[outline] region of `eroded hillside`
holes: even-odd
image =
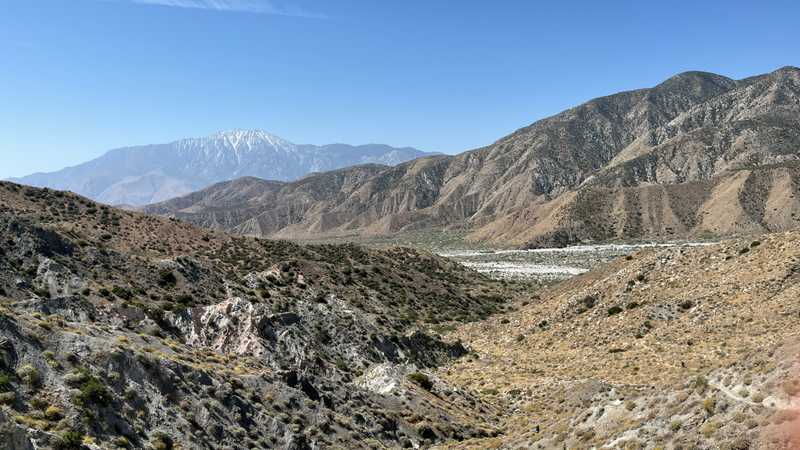
[[[301,246],[285,242],[238,237],[199,229],[181,222],[108,208],[72,194],[0,182],[0,448],[17,450],[47,447],[76,448],[82,444],[97,448],[349,448],[426,446],[436,442],[496,434],[492,408],[468,392],[426,377],[430,370],[467,353],[460,343],[445,341],[427,330],[434,326],[480,319],[503,309],[504,287],[445,259],[408,249],[370,250],[350,245]]]
[[[564,282],[524,302],[520,310],[460,328],[454,335],[478,354],[440,371],[442,378],[464,388],[481,392],[483,400],[504,407],[503,435],[496,438],[472,440],[450,448],[650,448],[797,449],[800,443],[791,433],[800,425],[800,350],[797,325],[800,314],[800,232],[765,235],[761,240],[734,240],[708,246],[641,251]]]
[[[471,240],[529,247],[554,246],[581,242],[651,238],[664,239],[784,231],[794,228],[800,215],[797,202],[798,159],[800,142],[800,69],[788,67],[739,81],[704,72],[689,72],[677,75],[652,88],[626,92],[598,98],[525,127],[487,147],[452,156],[425,157],[390,168],[361,167],[314,175],[300,181],[279,186],[266,183],[259,187],[251,180],[236,180],[211,187],[190,196],[148,207],[148,211],[238,233],[294,238],[364,234],[383,235],[414,230],[437,229],[469,230]],[[226,202],[227,197],[236,197],[241,203]]]

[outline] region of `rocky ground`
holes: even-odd
[[[566,265],[592,270],[556,283],[490,278],[455,261],[420,249],[321,244],[309,245],[241,237],[196,228],[177,221],[109,208],[70,194],[0,183],[0,449],[223,448],[455,448],[794,449],[800,442],[794,433],[800,425],[800,350],[797,325],[800,314],[800,231],[709,244],[643,248],[593,247],[579,251],[475,252],[450,257],[489,262],[500,255],[512,263]]]
[[[520,310],[461,327],[452,333],[477,355],[439,370],[440,376],[449,382],[480,393],[483,400],[502,408],[501,436],[446,444],[445,448],[503,448],[764,449],[800,449],[800,440],[791,434],[799,423],[798,334],[800,275],[800,232],[765,235],[757,240],[733,240],[707,246],[641,250],[552,287],[523,301]]]
[[[432,369],[468,353],[458,341],[444,341],[430,329],[481,319],[505,309],[508,287],[441,257],[411,249],[372,250],[352,245],[303,245],[240,237],[201,230],[179,222],[109,208],[71,194],[0,183],[0,449],[67,448],[287,448],[291,449],[428,447],[434,443],[497,435],[496,409],[473,393],[433,376]]]

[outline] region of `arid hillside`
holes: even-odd
[[[0,183],[0,449],[69,448],[98,444],[103,448],[357,448],[426,446],[445,441],[497,434],[491,408],[470,394],[437,381],[434,397],[431,382],[421,373],[466,354],[460,343],[443,341],[431,328],[479,319],[505,309],[506,287],[445,259],[410,249],[370,250],[351,245],[302,246],[286,242],[241,237],[200,229],[177,221],[109,208],[69,193]]]
[[[738,81],[705,72],[689,72],[677,75],[654,87],[602,97],[525,127],[487,147],[453,156],[426,157],[389,168],[366,166],[309,176],[299,182],[280,184],[245,179],[222,183],[186,197],[147,207],[148,212],[176,217],[196,224],[246,234],[293,238],[366,234],[384,234],[433,228],[470,230],[470,239],[528,247],[560,245],[587,241],[653,238],[669,239],[705,235],[727,235],[787,230],[797,226],[797,165],[800,154],[800,69],[790,67]]]
[[[687,448],[730,449],[797,449],[800,443],[791,433],[800,423],[800,354],[798,320],[800,316],[800,232],[765,235],[758,240],[733,240],[707,246],[641,251],[564,282],[526,300],[520,310],[461,327],[454,335],[477,355],[440,370],[440,376],[449,383],[480,392],[485,401],[504,407],[503,436],[448,445],[452,448],[586,448],[669,449]]]

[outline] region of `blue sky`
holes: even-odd
[[[0,179],[77,164],[118,146],[163,142],[233,128],[262,128],[297,143],[380,143],[453,153],[485,145],[520,127],[591,98],[623,90],[650,86],[684,70],[706,70],[738,78],[800,63],[800,2],[794,1],[509,1],[421,1],[135,0],[0,0]]]

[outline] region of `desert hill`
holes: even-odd
[[[793,449],[800,445],[799,437],[791,434],[800,422],[800,401],[797,376],[800,365],[797,322],[800,315],[800,232],[768,234],[756,240],[730,240],[714,245],[641,251],[559,284],[526,300],[520,310],[463,326],[453,334],[481,357],[461,360],[439,372],[447,382],[483,393],[484,400],[505,407],[504,436],[451,445],[455,448],[605,448],[645,449],[666,448]]]
[[[446,342],[429,330],[435,326],[479,319],[505,308],[506,288],[448,260],[410,249],[370,250],[350,245],[301,246],[287,242],[238,237],[201,229],[176,221],[108,207],[69,193],[0,182],[0,449],[71,448],[97,443],[124,448],[289,448],[411,446],[495,434],[494,418],[476,419],[492,409],[471,394],[436,382],[436,395],[431,395],[428,378],[419,373],[466,354],[458,342]]]

